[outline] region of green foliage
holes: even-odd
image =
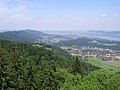
[[[115,41],[103,39],[98,39],[88,38],[83,37],[79,38],[71,40],[63,41],[58,43],[59,46],[72,46],[85,47],[99,48],[105,49],[116,50],[120,51],[120,42],[119,41]],[[111,45],[112,44],[114,45]]]
[[[106,68],[114,70],[118,71],[116,70],[120,70],[120,61],[119,60],[117,61],[103,61],[100,59],[91,57],[87,57],[87,59],[86,57],[84,61],[98,67],[106,69]]]
[[[25,67],[24,79],[25,83],[25,89],[30,90],[35,90],[36,88],[35,83],[36,83],[35,79],[35,75],[37,70],[35,63],[35,58],[34,57],[30,57],[30,58]]]
[[[75,74],[73,75],[80,74],[82,76],[86,75],[92,71],[100,69],[100,68],[92,65],[88,63],[83,62],[85,61],[84,58],[80,57],[73,57],[73,60],[71,68],[71,73]]]
[[[1,90],[8,89],[6,88],[10,86],[8,84],[9,80],[9,76],[8,67],[8,63],[5,56],[4,55],[6,52],[5,53],[3,49],[0,49],[0,88]]]
[[[36,74],[36,83],[38,90],[57,90],[59,87],[60,81],[61,83],[62,78],[57,72],[56,74],[56,70],[55,67],[52,66],[48,64],[49,63],[43,60],[42,61],[39,67],[39,70]]]
[[[39,31],[29,30],[24,30],[20,31],[13,31],[9,32],[11,31],[0,33],[0,39],[5,40],[13,41],[18,42],[18,41],[21,42],[31,42],[29,43],[33,42],[32,43],[38,40],[38,39],[42,39],[41,35],[42,36],[46,35],[46,34]]]
[[[69,73],[66,69],[58,69],[57,71],[59,74],[59,76],[60,74],[63,79],[63,83],[59,86],[61,86],[60,89],[61,90],[73,90],[78,86],[80,86],[81,78],[82,77],[78,74],[74,75]]]
[[[47,48],[43,46],[41,47],[35,46],[31,44],[16,43],[7,41],[4,41],[0,40],[0,90],[103,90],[120,90],[120,73],[114,71],[108,70],[97,70],[101,68],[99,68],[90,64],[84,62],[83,58],[80,58],[76,57],[72,58],[68,56],[64,56],[64,54],[66,55],[68,54],[59,48],[55,50],[52,49],[54,48],[48,47],[51,49],[45,49]],[[65,53],[63,54],[62,54],[63,51]],[[57,51],[60,50],[59,52]]]
[[[85,74],[85,68],[84,68],[82,60],[80,60],[81,58],[79,60],[79,57],[75,57],[74,63],[73,63],[72,67],[72,71],[71,71],[74,75],[78,74],[83,75]]]
[[[98,70],[100,71],[95,71],[93,72],[81,79],[80,76],[81,75],[70,75],[68,72],[67,76],[68,75],[65,79],[65,81],[62,85],[60,89],[61,90],[119,90],[120,88],[120,73],[115,72],[110,70]],[[65,70],[64,72],[66,72]]]
[[[119,90],[120,88],[120,74],[113,72],[115,71],[107,70],[98,70],[100,71],[96,71],[91,73],[87,76],[83,78],[82,83],[81,82],[82,89],[93,90]]]
[[[20,90],[42,90],[55,90],[59,88],[59,85],[62,79],[56,72],[56,68],[58,67],[65,68],[63,67],[68,67],[67,60],[63,57],[65,56],[58,56],[60,55],[56,54],[56,51],[46,49],[46,47],[40,47],[34,46],[31,44],[13,43],[15,42],[2,41],[1,39],[0,44],[0,89],[3,90],[7,89],[7,90],[11,89]],[[64,65],[66,62],[66,66]]]

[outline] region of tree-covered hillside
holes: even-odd
[[[74,46],[81,47],[85,47],[96,48],[94,47],[98,48],[107,49],[120,51],[120,41],[113,41],[105,39],[95,38],[90,38],[83,37],[73,40],[69,40],[60,42],[55,45],[64,46]]]
[[[26,29],[26,30],[12,31],[0,32],[0,39],[3,40],[7,40],[17,42],[21,42],[36,43],[42,43],[40,42],[44,43],[51,44],[58,42],[62,40],[63,41],[67,39],[67,37],[62,35],[58,35],[43,33],[44,32],[34,30]]]
[[[100,68],[87,63],[85,63],[83,59],[78,57],[72,57],[67,54],[64,50],[62,50],[58,47],[54,47],[46,45],[40,44],[39,45],[34,43],[35,44],[24,43],[5,41],[7,40],[0,40],[0,90],[103,90],[119,90],[120,88],[120,74],[119,72],[115,72],[111,70],[101,70]]]
[[[34,42],[38,40],[36,39],[42,39],[42,36],[48,35],[39,31],[37,31],[26,29],[28,30],[15,31],[11,31],[0,33],[0,39],[12,41],[26,42]]]

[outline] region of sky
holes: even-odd
[[[54,31],[61,30],[120,30],[120,0],[0,0],[0,29],[1,31],[8,30],[15,30],[20,29],[18,30],[25,29],[44,30],[56,30]]]

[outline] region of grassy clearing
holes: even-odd
[[[103,60],[96,58],[90,57],[86,60],[85,61],[85,62],[90,63],[93,65],[97,66],[101,68],[107,69],[120,70],[120,61],[101,61]]]
[[[114,61],[116,60],[112,61],[114,60],[110,61],[104,61],[104,64],[108,66],[114,67],[120,69],[120,61]]]

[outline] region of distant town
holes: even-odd
[[[120,53],[116,51],[112,50],[108,50],[96,49],[84,49],[70,48],[65,48],[65,49],[70,55],[75,56],[89,57],[93,57],[102,59],[103,61],[116,60],[120,60]]]

